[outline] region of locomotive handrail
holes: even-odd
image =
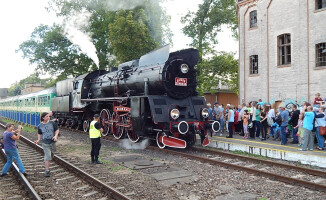
[[[113,101],[122,100],[126,100],[129,98],[127,97],[111,97],[107,98],[103,98],[89,99],[81,99],[82,102],[89,102],[104,101]]]

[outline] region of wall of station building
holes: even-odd
[[[313,101],[314,97],[317,92],[321,93],[322,98],[326,98],[326,89],[324,81],[326,76],[326,67],[316,67],[316,44],[326,42],[326,8],[316,10],[315,0],[245,0],[238,3],[239,35],[239,96],[240,102],[247,102],[261,98],[265,102],[283,101],[288,103],[296,101],[300,104],[304,101]],[[278,36],[284,34],[291,34],[291,64],[282,66],[278,64]],[[249,70],[250,66],[250,55],[258,55],[258,74],[250,74]],[[257,12],[257,27],[250,28],[250,12],[256,10]]]

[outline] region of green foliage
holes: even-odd
[[[218,43],[217,39],[217,35],[221,30],[221,25],[227,24],[235,30],[236,30],[237,26],[236,5],[236,0],[204,0],[204,2],[199,5],[199,8],[196,13],[192,12],[188,12],[186,16],[182,18],[181,22],[185,24],[185,27],[181,30],[183,30],[184,34],[192,38],[192,42],[191,45],[199,50],[201,56],[212,51],[212,46]]]
[[[121,62],[125,62],[134,59],[138,58],[142,55],[158,47],[158,43],[153,40],[149,32],[148,25],[148,20],[143,10],[140,9],[136,12],[132,11],[119,11],[115,18],[114,22],[109,25],[110,32],[109,33],[109,37],[110,43],[113,49],[113,52]]]
[[[96,49],[96,54],[99,60],[99,69],[105,69],[118,63],[130,60],[138,57],[166,43],[171,37],[171,32],[168,27],[169,19],[159,4],[161,0],[151,0],[133,1],[129,0],[121,2],[120,0],[99,0],[95,1],[89,0],[73,0],[69,1],[63,0],[52,0],[46,9],[50,12],[55,12],[57,16],[67,19],[80,12],[86,12],[90,14],[88,24],[82,27],[82,31],[91,37],[91,41],[94,45]],[[97,67],[93,60],[81,51],[80,47],[70,41],[64,34],[64,26],[56,24],[52,26],[41,25],[36,27],[29,40],[22,43],[17,51],[23,51],[23,57],[29,59],[30,63],[37,65],[36,71],[46,72],[54,76],[59,77],[54,81],[47,84],[52,85],[57,81],[65,79],[69,76],[75,77],[82,74],[86,73],[90,70],[96,70]],[[117,12],[114,7],[122,4],[125,6],[130,6],[130,9]],[[131,6],[137,3],[137,6]]]
[[[224,84],[229,85],[233,91],[238,92],[238,61],[233,58],[234,54],[229,54],[224,52],[218,53],[214,52],[214,47],[218,44],[217,35],[221,30],[221,25],[226,24],[236,33],[237,26],[236,5],[236,0],[204,0],[202,4],[199,5],[197,12],[190,12],[180,20],[185,24],[183,30],[184,34],[192,38],[191,46],[192,46],[198,49],[200,56],[197,68],[199,72],[198,82],[199,86],[198,91],[201,94],[208,91],[212,93],[215,93],[220,80]],[[209,58],[212,54],[213,57]]]
[[[90,65],[94,64],[92,60],[84,54],[80,52],[79,48],[71,43],[62,33],[61,27],[55,25],[55,26],[50,27],[46,25],[41,25],[35,29],[31,36],[30,40],[24,42],[19,46],[19,50],[23,52],[23,57],[29,59],[30,63],[37,64],[36,70],[41,71],[47,72],[52,75],[58,77],[58,80],[64,80],[68,75],[76,76],[85,73],[88,69]]]
[[[223,85],[227,85],[236,93],[238,93],[238,60],[234,59],[234,54],[232,53],[221,52],[218,54],[214,54],[212,58],[206,59],[201,63],[197,67],[199,71],[198,82],[199,83],[198,92],[201,94],[208,91],[215,94],[220,81]]]

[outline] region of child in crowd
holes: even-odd
[[[303,137],[304,133],[303,128],[303,114],[300,114],[299,116],[298,125],[294,128],[298,128],[298,134],[297,132],[298,139],[299,141],[298,146],[301,147],[303,143]]]
[[[320,93],[316,93],[315,95],[314,104],[313,102],[314,105],[313,106],[317,108],[319,108],[322,103],[324,102],[322,98],[320,97]]]
[[[242,117],[243,123],[244,138],[248,138],[249,134],[248,129],[248,123],[249,117],[248,110],[244,110],[244,113]]]
[[[273,138],[274,136],[273,140],[279,139],[280,141],[280,126],[276,121],[272,126],[274,134],[272,135],[274,135]]]

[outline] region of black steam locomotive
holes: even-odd
[[[196,71],[194,67],[198,61],[198,51],[194,49],[187,49],[171,53],[169,53],[169,46],[165,46],[142,56],[140,59],[130,61],[119,65],[117,70],[109,72],[102,70],[98,70],[78,77],[74,79],[70,79],[58,82],[56,86],[57,92],[57,96],[52,99],[51,109],[57,118],[60,125],[66,125],[72,128],[82,128],[86,132],[93,115],[100,112],[100,120],[104,129],[103,135],[113,134],[116,139],[127,137],[133,142],[137,142],[142,138],[151,138],[156,139],[157,145],[161,148],[167,146],[177,148],[184,148],[188,145],[193,145],[196,140],[196,133],[201,136],[202,145],[207,146],[209,142],[207,135],[208,131],[218,131],[219,127],[219,122],[208,120],[209,114],[204,97],[197,95],[196,88],[197,84],[196,77]]]

